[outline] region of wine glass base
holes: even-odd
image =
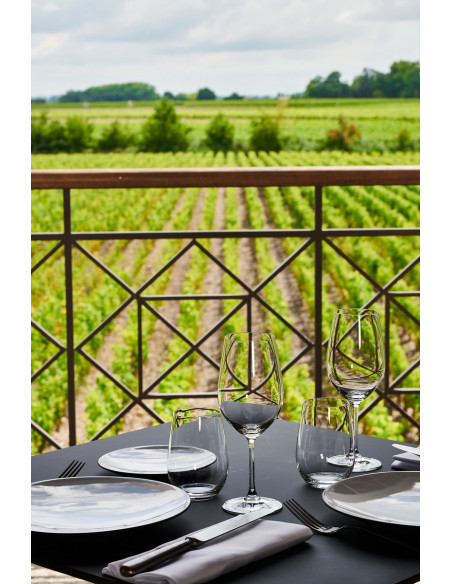
[[[355,460],[352,472],[354,473],[361,472],[367,472],[376,470],[381,468],[382,464],[379,460],[372,458],[362,456],[359,453],[355,455]],[[350,457],[346,456],[337,456],[328,458],[328,462],[335,465],[344,466],[350,466]]]
[[[379,460],[373,458],[363,457],[359,456],[359,457],[355,459],[355,463],[353,468],[352,473],[373,471],[381,468],[382,464]]]
[[[261,497],[255,502],[251,503],[246,500],[246,498],[241,497],[228,500],[222,505],[223,509],[229,513],[236,515],[239,514],[243,514],[262,509],[269,509],[275,512],[282,509],[282,503],[276,500],[269,498]]]

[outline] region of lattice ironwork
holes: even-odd
[[[323,362],[322,353],[328,340],[322,338],[322,295],[323,247],[328,246],[371,284],[376,292],[362,308],[366,308],[383,299],[385,303],[386,347],[387,373],[383,386],[377,390],[375,399],[360,413],[361,418],[382,399],[419,429],[419,423],[393,399],[394,394],[419,392],[419,388],[407,389],[398,386],[419,364],[419,358],[395,379],[390,382],[389,373],[390,352],[389,337],[391,307],[397,307],[418,327],[420,321],[397,299],[403,296],[418,296],[420,292],[398,292],[393,286],[420,262],[419,257],[415,258],[388,282],[382,286],[333,241],[338,238],[352,236],[369,237],[419,235],[421,230],[414,228],[331,229],[323,228],[322,199],[322,186],[315,185],[315,223],[313,229],[151,232],[95,232],[73,233],[71,225],[71,189],[63,188],[64,214],[64,232],[60,234],[50,233],[32,233],[32,241],[52,240],[58,242],[32,267],[32,273],[38,269],[60,249],[64,250],[66,297],[66,345],[59,341],[34,320],[31,325],[57,350],[32,376],[33,382],[64,353],[67,359],[69,443],[76,444],[75,382],[74,357],[77,353],[120,389],[131,400],[92,439],[99,438],[137,405],[156,421],[164,421],[151,404],[154,399],[194,398],[199,399],[216,397],[216,392],[176,393],[166,394],[154,391],[162,380],[194,353],[218,370],[220,364],[202,348],[203,343],[216,332],[239,310],[245,308],[248,331],[253,329],[251,303],[256,302],[279,319],[304,345],[283,368],[283,374],[311,350],[315,355],[315,389],[317,397],[322,395]],[[130,286],[80,243],[89,240],[126,239],[185,239],[187,240],[174,257],[153,274],[149,279],[136,289]],[[128,296],[114,311],[78,343],[74,341],[73,277],[72,267],[74,249],[82,254],[124,290]],[[314,248],[315,298],[315,336],[311,338],[292,324],[263,298],[265,287],[271,282],[301,254],[311,246]],[[202,243],[206,239],[245,238],[273,238],[298,237],[302,242],[298,248],[275,267],[269,275],[255,286],[251,286],[231,270]],[[131,389],[88,353],[86,345],[132,303],[136,303],[138,310],[138,393]],[[195,248],[238,284],[243,292],[235,294],[153,295],[146,293],[150,286],[188,252]],[[188,300],[237,300],[237,304],[198,339],[193,341],[150,303],[155,301]],[[144,311],[149,312],[186,343],[187,349],[149,384],[143,382],[142,321]],[[62,446],[34,420],[31,427],[57,449]],[[407,182],[400,181],[396,184],[419,184],[411,179]],[[278,168],[278,177],[283,176]],[[353,179],[349,184],[358,184]]]

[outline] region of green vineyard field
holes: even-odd
[[[72,227],[74,231],[155,231],[227,229],[312,228],[314,219],[314,189],[309,187],[225,188],[73,190],[72,197]],[[32,168],[161,168],[249,166],[419,165],[419,152],[366,153],[284,151],[265,153],[133,153],[32,155]],[[420,222],[420,187],[324,187],[323,214],[325,227],[418,227]],[[184,246],[182,240],[83,241],[84,247],[131,287],[137,289]],[[127,298],[127,293],[77,249],[73,254],[75,342],[79,342]],[[265,287],[264,297],[293,327],[301,327],[306,336],[313,337],[314,307],[314,258],[312,245]],[[134,393],[138,391],[137,309],[130,305],[83,348]],[[125,393],[91,366],[81,355],[75,362],[80,441],[93,438],[130,401]],[[288,256],[301,244],[297,238],[243,240],[239,238],[203,240],[203,245],[252,286],[272,272],[282,254]],[[419,254],[419,237],[343,237],[336,243],[380,284],[384,285]],[[171,294],[239,293],[238,283],[225,274],[218,274],[205,254],[194,248],[145,291],[150,295]],[[32,318],[65,345],[64,253],[60,249],[32,275]],[[333,309],[337,307],[362,306],[374,294],[373,286],[327,245],[323,256],[323,336],[327,337]],[[64,354],[32,383],[32,418],[50,434],[64,426],[67,388]],[[231,299],[222,302],[194,300],[154,302],[153,307],[165,314],[180,331],[194,342],[235,305]],[[145,386],[158,377],[188,347],[182,339],[163,327],[150,311],[143,320],[143,373]],[[153,389],[164,394],[195,390],[216,391],[216,370],[193,353]],[[402,311],[391,310],[391,380],[395,378],[419,356],[420,332]],[[282,416],[297,421],[303,400],[313,395],[313,362],[309,353],[284,374],[285,402]],[[381,401],[361,420],[361,432],[395,440],[418,438],[415,428]],[[31,194],[32,232],[60,232],[63,227],[62,191],[42,190]],[[257,316],[260,326],[275,333],[282,365],[286,364],[301,347],[292,332],[270,312],[262,309]],[[205,346],[212,358],[218,361],[222,335],[245,327],[245,312],[239,310]],[[36,329],[32,329],[32,372],[37,371],[56,350]],[[134,422],[134,409],[129,417],[116,423],[103,436],[152,423],[142,412]],[[397,291],[419,291],[419,270],[417,266],[395,285]],[[415,420],[420,418],[419,395],[413,394],[396,398]],[[32,265],[52,249],[52,242],[32,241]],[[168,420],[176,403],[153,399],[152,406],[163,420]],[[419,319],[419,298],[400,298],[401,303]],[[419,387],[419,368],[402,381],[402,387]],[[32,453],[41,452],[46,446],[43,439],[32,431]],[[395,124],[418,123],[414,107],[403,121],[394,116]],[[314,116],[315,108],[290,108],[295,119],[297,113]],[[212,115],[213,108],[191,108],[190,115]],[[246,106],[235,108],[236,118],[245,115]],[[138,108],[122,109],[126,115],[136,115]],[[381,106],[390,117],[385,104],[373,104],[374,112]],[[325,121],[325,111],[318,107],[319,119]],[[62,110],[48,108],[52,116]],[[384,313],[383,302],[374,306]],[[187,404],[186,400],[178,399],[176,405]],[[79,111],[91,115],[90,107]],[[332,393],[326,380],[324,390]]]
[[[356,98],[322,99],[258,100],[247,100],[234,102],[217,100],[201,102],[197,101],[175,102],[176,112],[182,122],[190,128],[189,138],[192,150],[201,148],[207,126],[218,113],[222,113],[234,126],[236,140],[240,143],[247,145],[251,122],[265,114],[271,116],[280,116],[282,136],[292,144],[288,149],[298,149],[295,145],[301,141],[308,142],[324,139],[328,130],[337,126],[338,117],[342,116],[357,125],[364,143],[368,145],[366,151],[374,147],[380,151],[393,142],[401,131],[407,131],[411,140],[418,144],[420,135],[420,99],[372,99]],[[153,114],[156,102],[135,102],[130,108],[126,102],[121,103],[55,104],[31,105],[32,117],[38,117],[42,112],[46,112],[49,119],[64,123],[68,117],[77,116],[93,124],[93,137],[98,138],[101,134],[113,121],[117,121],[137,136],[144,121]]]

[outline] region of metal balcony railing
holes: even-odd
[[[76,427],[74,356],[79,354],[125,392],[131,401],[93,438],[98,438],[138,403],[154,419],[163,421],[149,404],[154,399],[172,399],[180,396],[202,398],[215,397],[215,392],[198,393],[164,394],[154,391],[162,379],[194,352],[218,369],[218,363],[203,351],[202,344],[238,310],[247,307],[247,325],[249,330],[253,329],[251,301],[256,302],[277,315],[306,345],[285,367],[285,371],[311,350],[315,355],[315,395],[322,395],[323,358],[322,351],[327,341],[322,336],[322,247],[328,245],[374,286],[375,295],[366,302],[365,308],[377,302],[385,302],[386,357],[388,365],[391,359],[388,333],[392,307],[396,307],[419,327],[419,320],[398,300],[402,296],[419,296],[419,291],[402,292],[394,290],[394,285],[419,263],[419,257],[415,258],[388,282],[383,285],[377,282],[336,244],[337,238],[351,236],[379,237],[384,236],[420,236],[420,228],[370,228],[332,229],[323,227],[322,196],[324,186],[419,185],[421,171],[416,166],[356,167],[199,168],[181,169],[36,170],[31,172],[31,189],[61,189],[63,194],[64,230],[57,233],[32,233],[32,241],[52,241],[56,244],[32,267],[32,273],[37,270],[59,249],[64,249],[65,275],[66,344],[57,340],[37,322],[32,322],[32,326],[56,347],[56,353],[31,376],[33,382],[62,354],[67,355],[69,445],[77,442]],[[315,220],[312,228],[304,229],[181,231],[74,232],[71,219],[72,189],[159,188],[190,187],[248,187],[308,186],[315,188]],[[193,246],[204,253],[243,288],[243,293],[235,295],[219,294],[202,297],[219,299],[234,298],[238,301],[237,305],[196,342],[192,341],[166,319],[165,324],[186,341],[188,348],[170,368],[146,387],[140,374],[138,395],[132,391],[103,367],[84,350],[85,345],[104,327],[108,325],[126,306],[133,302],[153,312],[157,318],[164,318],[150,306],[149,300],[166,299],[199,298],[199,295],[171,296],[146,296],[146,288]],[[132,289],[99,260],[89,253],[79,242],[90,240],[108,240],[159,239],[186,239],[188,242],[171,262],[158,271],[139,289]],[[130,294],[126,301],[79,343],[74,342],[74,321],[72,264],[74,248],[80,251]],[[311,245],[315,250],[315,293],[314,338],[309,338],[275,311],[261,294],[268,283]],[[278,265],[267,278],[254,287],[250,287],[203,244],[204,239],[222,238],[277,238],[294,237],[304,238],[298,249]],[[399,384],[420,364],[417,358],[407,370],[391,381],[388,368],[383,386],[377,390],[375,399],[359,416],[364,415],[382,399],[419,429],[419,423],[392,398],[399,393],[419,393],[419,388],[400,388]],[[62,447],[53,436],[32,419],[32,428],[56,448]],[[141,351],[139,352],[139,369],[143,366]],[[141,334],[139,320],[137,335]],[[138,337],[138,347],[142,344]]]

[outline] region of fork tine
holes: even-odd
[[[74,460],[73,460],[59,476],[58,478],[60,478],[73,477],[77,475],[84,466],[85,464],[86,463]]]
[[[74,459],[65,469],[59,476],[58,478],[63,478],[67,476],[69,474],[76,463],[76,462]]]
[[[72,476],[76,476],[82,469],[85,465],[85,462],[79,462],[77,466],[74,470]]]
[[[295,504],[297,502],[292,499],[291,500],[285,501],[284,504],[292,513],[297,519],[309,527],[314,530],[318,528],[318,526],[314,524],[306,514],[300,512]]]
[[[326,525],[312,515],[305,509],[295,500],[292,500],[293,502],[294,507],[297,509],[300,514],[302,514],[308,518],[312,523],[316,525],[320,528],[327,527]]]

